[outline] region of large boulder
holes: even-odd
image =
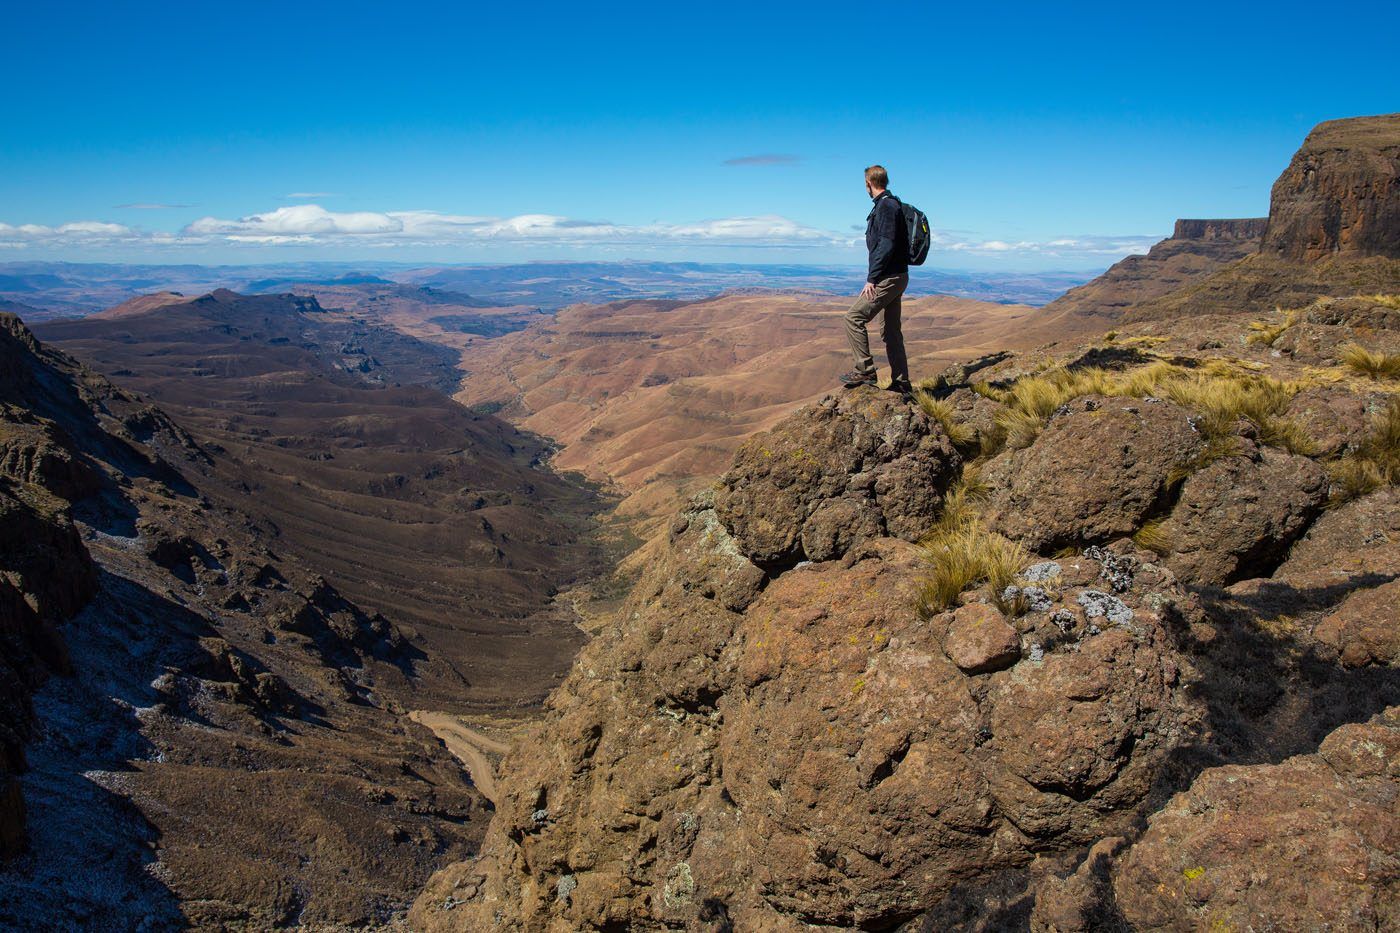
[[[1275,573],[1276,578],[1293,579],[1314,575],[1338,585],[1351,583],[1373,585],[1400,574],[1400,487],[1386,487],[1323,514],[1291,549],[1286,560]]]
[[[798,411],[770,431],[752,438],[741,447],[730,470],[720,479],[715,495],[715,510],[745,556],[766,569],[788,566],[802,559],[830,559],[840,556],[861,539],[885,534],[913,541],[925,533],[937,515],[947,486],[955,476],[961,458],[940,426],[898,395],[869,388],[829,396]]]
[[[1306,388],[1295,395],[1285,411],[1285,416],[1298,423],[1317,446],[1316,454],[1325,456],[1335,455],[1360,442],[1368,432],[1372,415],[1384,406],[1386,396],[1381,392],[1357,393],[1342,385],[1323,385]]]
[[[1172,510],[1160,529],[1171,550],[1165,562],[1183,581],[1198,584],[1226,584],[1243,578],[1267,575],[1281,562],[1290,545],[1304,532],[1327,502],[1328,474],[1311,459],[1243,441],[1247,448],[1239,455],[1217,460],[1186,479]]]
[[[1133,533],[1165,496],[1171,476],[1199,451],[1202,441],[1186,410],[1166,401],[1086,396],[1065,405],[1028,448],[1003,453],[988,466],[982,477],[993,489],[987,521],[992,529],[1044,553],[1066,546],[1100,543]]]
[[[1400,709],[1393,708],[1369,722],[1344,725],[1329,735],[1315,754],[1299,755],[1275,765],[1227,766],[1208,769],[1148,821],[1148,829],[1117,864],[1113,886],[1119,912],[1135,929],[1376,930],[1400,927],[1400,822],[1395,807],[1400,794]]]

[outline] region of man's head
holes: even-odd
[[[877,196],[888,188],[889,179],[887,171],[883,166],[876,164],[865,168],[865,181],[867,193],[873,198]]]

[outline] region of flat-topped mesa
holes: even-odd
[[[1312,261],[1335,255],[1354,257],[1377,256],[1400,258],[1400,113],[1327,121],[1314,128],[1272,189],[1270,216],[1261,251],[1292,260]]]
[[[1268,223],[1268,217],[1259,218],[1211,219],[1177,219],[1171,239],[1176,240],[1228,240],[1232,241],[1257,239],[1263,236]]]

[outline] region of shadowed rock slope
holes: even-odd
[[[0,838],[7,861],[0,870],[0,926],[28,929],[158,929],[380,924],[390,922],[435,867],[471,852],[482,830],[483,801],[435,738],[400,714],[416,666],[424,658],[385,617],[358,607],[303,564],[276,552],[257,522],[201,493],[212,455],[159,409],[39,342],[14,315],[0,315],[0,749]]]

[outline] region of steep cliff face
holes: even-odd
[[[549,719],[504,763],[507,789],[481,859],[440,872],[419,900],[410,924],[426,929],[490,930],[669,929],[798,930],[808,924],[883,930],[938,910],[952,892],[1022,870],[1040,853],[1070,850],[1130,826],[1168,762],[1197,736],[1204,711],[1191,695],[1192,665],[1173,646],[1167,630],[1198,611],[1168,573],[1129,556],[1097,551],[1020,568],[1036,611],[1017,614],[974,599],[955,611],[921,614],[916,607],[924,565],[916,539],[936,517],[961,461],[938,422],[887,394],[867,389],[809,406],[746,445],[714,493],[693,501],[672,524],[662,556],[618,614],[616,627],[590,645],[550,704]]]
[[[1296,261],[1313,261],[1331,256],[1352,257],[1380,256],[1400,259],[1400,113],[1380,116],[1329,121],[1316,126],[1273,187],[1268,227],[1264,234],[1262,248],[1265,253]]]

